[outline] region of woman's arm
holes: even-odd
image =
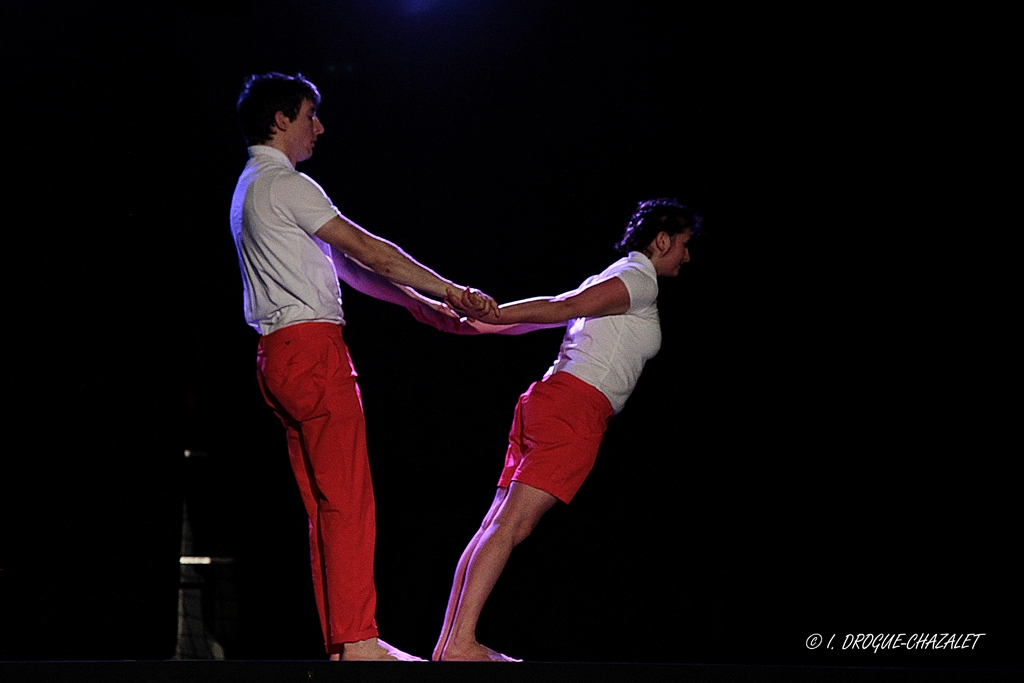
[[[493,314],[477,315],[477,319],[482,323],[511,325],[525,323],[547,325],[564,323],[574,318],[585,317],[596,317],[623,314],[629,310],[630,302],[629,292],[622,280],[617,277],[613,277],[579,291],[575,291],[555,297],[538,297],[500,305],[500,318]],[[448,301],[449,305],[453,305],[461,312],[457,302]]]
[[[456,318],[447,318],[437,324],[431,318],[444,315],[439,313],[434,316],[422,313],[422,309],[409,308],[410,312],[418,320],[443,331],[467,335],[491,334],[506,335],[519,335],[543,329],[548,329],[564,327],[564,323],[535,324],[531,323],[505,324],[492,324],[469,318],[463,318],[459,319],[455,313]]]

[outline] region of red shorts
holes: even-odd
[[[613,410],[608,400],[598,389],[567,372],[557,372],[542,381],[533,383],[517,402],[504,468],[498,482],[498,487],[507,488],[514,480],[549,493],[565,503],[569,503],[593,467],[600,444]]]

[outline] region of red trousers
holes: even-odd
[[[375,534],[375,507],[365,440],[365,423],[355,370],[343,339],[340,325],[328,323],[300,323],[261,337],[257,354],[258,378],[264,397],[286,428],[289,458],[309,519],[312,573],[314,590],[327,650],[331,653],[340,652],[343,644],[378,636],[375,620],[376,597],[373,573]]]

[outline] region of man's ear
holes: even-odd
[[[292,122],[282,111],[277,111],[275,114],[275,127],[279,130],[286,131],[289,126]]]

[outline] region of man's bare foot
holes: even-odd
[[[521,662],[522,660],[513,658],[475,642],[466,645],[456,644],[450,640],[440,657],[440,661],[485,661],[508,662]]]
[[[409,654],[390,645],[384,641],[375,637],[366,640],[344,644],[342,653],[338,656],[332,655],[331,660],[354,661],[425,661],[420,658]]]

